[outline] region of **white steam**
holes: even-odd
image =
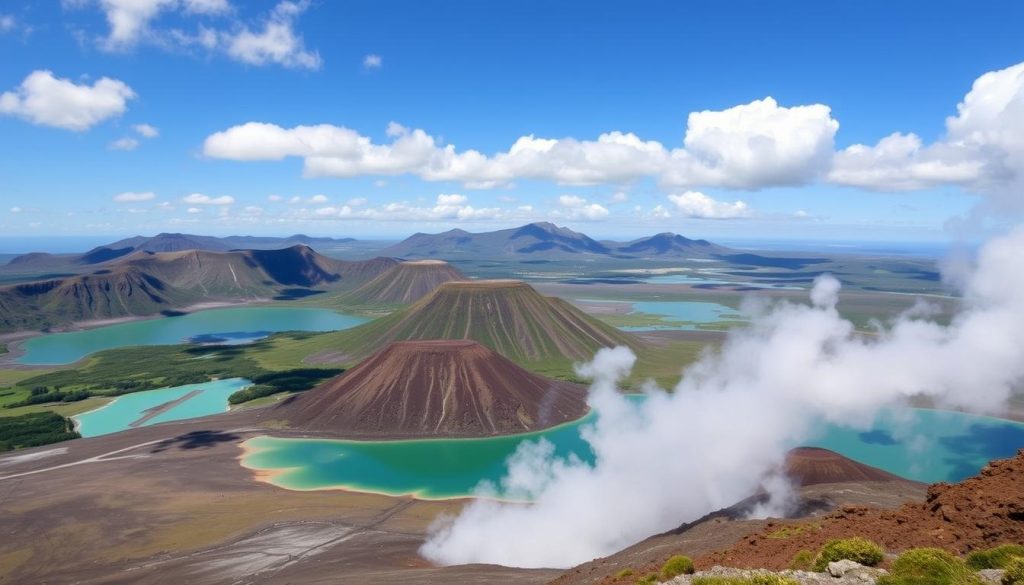
[[[757,314],[749,328],[732,333],[719,353],[708,354],[688,369],[672,394],[651,387],[647,401],[633,403],[616,392],[616,385],[630,370],[636,358],[627,348],[604,349],[578,371],[593,379],[589,400],[599,419],[583,434],[597,456],[594,464],[556,458],[549,443],[527,443],[509,462],[509,471],[500,488],[504,496],[533,499],[532,506],[475,499],[458,517],[439,519],[420,553],[443,564],[488,563],[522,567],[566,567],[614,552],[652,534],[672,528],[750,496],[783,462],[788,449],[810,437],[814,420],[853,426],[869,426],[880,409],[916,395],[928,396],[943,406],[997,412],[1024,377],[1024,226],[986,244],[965,283],[962,310],[947,327],[930,320],[926,311],[909,311],[887,329],[871,336],[859,335],[835,310],[840,283],[828,275],[818,279],[811,294],[812,306],[783,303]]]

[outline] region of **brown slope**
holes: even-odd
[[[472,339],[519,363],[552,360],[573,360],[590,359],[599,348],[624,345],[636,348],[641,345],[637,338],[591,317],[564,300],[543,296],[525,282],[513,280],[446,282],[416,304],[364,325],[345,332],[343,336],[355,352],[365,355],[393,341],[437,339]]]
[[[861,482],[901,482],[907,480],[884,470],[860,463],[830,450],[811,447],[800,447],[790,451],[787,456],[785,466],[786,475],[797,485],[802,486],[822,484]]]
[[[445,261],[437,260],[419,260],[413,261],[401,262],[346,296],[346,301],[363,304],[411,304],[428,295],[445,282],[466,280],[465,275]]]
[[[917,547],[938,547],[960,554],[1004,543],[1024,543],[1024,449],[1013,458],[991,462],[977,475],[956,484],[939,483],[930,486],[924,502],[909,503],[896,510],[884,510],[862,507],[847,507],[818,521],[814,529],[790,532],[795,534],[787,539],[771,538],[767,531],[748,536],[726,550],[698,560],[703,567],[717,564],[740,567],[784,568],[800,549],[816,550],[829,539],[861,536],[876,541],[890,553]]]
[[[586,389],[578,385],[547,379],[524,370],[507,359],[473,341],[432,340],[392,343],[351,370],[279,405],[269,416],[286,418],[294,428],[345,434],[411,437],[444,436],[485,436],[524,432],[545,428],[581,417],[586,411]]]

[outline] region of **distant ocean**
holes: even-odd
[[[33,252],[62,253],[82,253],[98,246],[110,243],[121,239],[121,237],[109,236],[57,236],[53,237],[39,236],[23,236],[19,237],[5,236],[0,236],[0,254],[23,254]]]

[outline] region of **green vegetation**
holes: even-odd
[[[657,573],[653,573],[636,580],[634,585],[656,585],[659,581]]]
[[[343,369],[300,368],[279,372],[271,372],[254,376],[251,380],[254,385],[234,393],[229,397],[229,404],[235,405],[283,392],[297,392],[307,390],[324,380],[342,373]]]
[[[757,573],[749,577],[702,576],[693,578],[692,585],[799,585],[799,581],[793,578],[766,572],[761,573]]]
[[[633,576],[634,572],[631,568],[626,568],[617,572],[614,576],[617,579],[623,579],[628,577]]]
[[[962,560],[943,550],[935,548],[920,548],[909,550],[903,553],[894,561],[889,575],[883,576],[877,581],[878,585],[979,585],[983,582]]]
[[[692,560],[688,557],[681,555],[673,555],[662,567],[660,573],[662,579],[667,580],[683,574],[692,574],[694,571],[694,566]]]
[[[801,524],[790,526],[784,526],[766,535],[768,538],[777,539],[788,539],[815,530],[821,530],[821,524],[816,522],[809,523]]]
[[[812,569],[817,572],[826,571],[829,563],[841,560],[851,560],[865,566],[875,566],[884,559],[884,551],[875,542],[859,537],[831,540],[822,547]]]
[[[80,437],[79,433],[75,432],[73,422],[57,413],[31,413],[15,417],[6,417],[0,418],[0,452],[14,449],[44,445]]]
[[[1020,585],[1024,584],[1024,557],[1016,556],[1008,560],[1003,567],[1005,571],[1002,581],[1002,585]]]
[[[804,549],[797,552],[791,561],[789,569],[794,570],[809,571],[813,568],[815,560],[815,555],[812,551]]]
[[[0,344],[0,355],[8,353],[8,349],[6,344]]]
[[[1014,544],[1005,544],[985,550],[972,552],[968,555],[966,559],[967,566],[974,570],[991,569],[1004,569],[1013,558],[1020,557],[1024,558],[1024,545]]]

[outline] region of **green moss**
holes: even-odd
[[[662,579],[667,580],[683,574],[692,574],[694,571],[694,566],[692,560],[688,557],[681,555],[675,555],[668,559],[661,569],[661,575]]]
[[[1016,557],[1024,557],[1024,545],[1014,544],[1005,544],[985,550],[972,552],[966,558],[967,566],[974,570],[991,569],[1003,569],[1009,561]]]
[[[881,577],[878,581],[878,585],[981,585],[981,580],[962,560],[943,550],[935,548],[920,548],[909,550],[903,553],[894,561],[889,575]]]
[[[813,566],[814,571],[821,572],[826,571],[829,563],[847,559],[866,566],[875,566],[883,560],[884,552],[875,542],[859,537],[831,540],[822,547]]]
[[[635,585],[654,585],[659,583],[658,575],[653,573],[646,576],[640,578],[635,581]]]
[[[790,566],[790,570],[796,570],[809,571],[813,568],[815,560],[815,555],[812,551],[804,549],[797,552],[791,561]]]
[[[1006,561],[1003,567],[1005,571],[1002,581],[1002,585],[1020,585],[1024,584],[1024,557],[1019,556],[1015,556]]]

